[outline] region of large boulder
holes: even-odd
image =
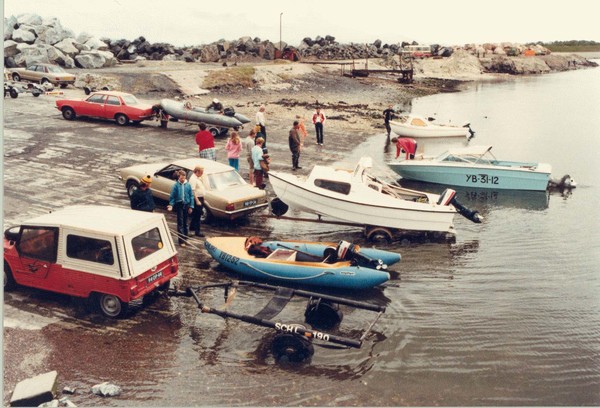
[[[54,47],[58,49],[68,56],[73,57],[78,54],[80,50],[75,44],[76,42],[74,38],[66,38],[61,41],[55,44],[54,43]]]
[[[9,18],[5,18],[4,21],[4,40],[8,40],[12,38],[12,34],[15,29],[18,28],[16,16],[10,16]]]
[[[26,25],[37,26],[42,25],[43,20],[42,17],[34,13],[24,13],[26,14],[21,14],[16,17],[17,21],[18,24],[21,25],[25,24]]]
[[[32,32],[26,29],[19,28],[19,29],[14,30],[12,34],[12,39],[17,42],[22,43],[32,44],[34,43],[36,39],[36,35]]]
[[[95,37],[90,37],[84,44],[87,46],[92,50],[99,50],[106,51],[109,49],[108,44]]]
[[[213,44],[210,44],[202,48],[200,55],[200,61],[203,62],[218,62],[220,58],[220,54],[217,46]]]
[[[83,51],[74,58],[77,65],[83,68],[92,69],[112,66],[116,64],[116,61],[113,54],[107,51],[92,50],[90,51]]]
[[[49,63],[48,54],[47,46],[41,44],[31,45],[22,43],[17,45],[17,50],[20,52],[14,57],[15,63],[19,66],[28,66],[32,64],[39,63]]]
[[[5,40],[4,43],[4,57],[13,57],[19,52],[17,48],[18,43],[12,40]]]

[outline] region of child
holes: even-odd
[[[226,145],[225,150],[227,151],[227,155],[229,163],[235,170],[239,172],[239,157],[241,152],[242,146],[239,136],[237,132],[233,131]]]

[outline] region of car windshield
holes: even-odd
[[[235,170],[231,170],[231,171],[209,174],[208,179],[211,190],[216,191],[220,191],[225,190],[230,187],[239,185],[243,185],[246,183],[239,174]]]
[[[55,73],[65,73],[64,69],[58,66],[48,66],[48,72]]]
[[[122,95],[122,98],[126,105],[134,105],[139,104],[139,102],[135,96],[131,95]]]

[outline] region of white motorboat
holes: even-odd
[[[441,195],[433,194],[407,189],[381,181],[367,173],[367,169],[372,168],[372,158],[362,157],[353,171],[337,169],[331,167],[316,165],[306,179],[294,175],[273,171],[269,173],[269,180],[278,198],[290,208],[339,220],[367,226],[379,226],[394,229],[413,231],[454,232],[453,219],[457,211],[457,205],[469,213],[473,222],[481,222],[479,215],[466,209],[454,201],[454,190],[449,190]]]
[[[408,114],[406,115],[400,115],[397,120],[390,121],[390,126],[392,131],[401,137],[422,138],[457,137],[471,138],[474,134],[469,125],[460,126],[448,124],[438,124],[431,120],[414,114]]]
[[[464,148],[451,149],[436,157],[425,157],[420,159],[389,162],[387,165],[404,179],[454,186],[483,188],[499,190],[507,189],[518,190],[545,191],[548,187],[552,167],[546,163],[509,161],[496,159],[491,152],[492,146],[472,146]]]

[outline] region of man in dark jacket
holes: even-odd
[[[152,194],[150,190],[150,185],[152,181],[150,176],[148,175],[142,178],[139,188],[135,189],[131,195],[130,200],[131,208],[135,210],[150,212],[154,212],[155,204]]]
[[[299,159],[302,146],[299,131],[299,122],[294,120],[293,127],[289,133],[289,147],[292,154],[292,170],[301,169],[299,165]]]

